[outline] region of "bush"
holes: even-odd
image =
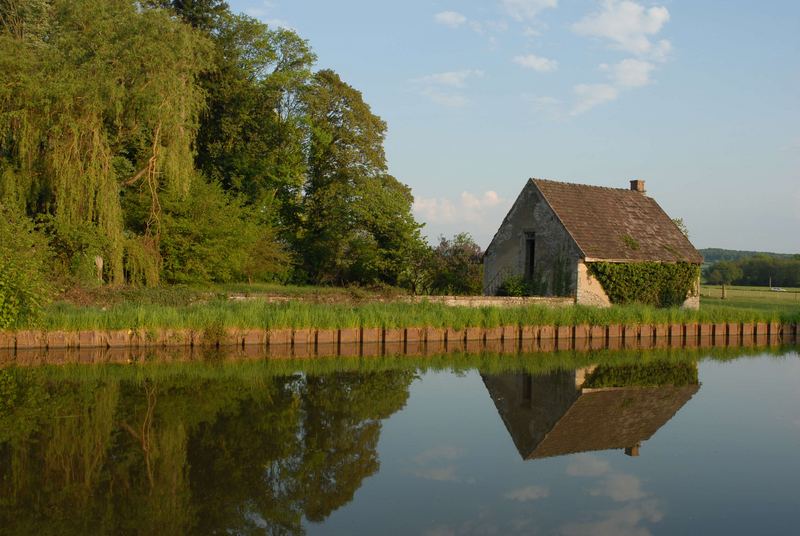
[[[433,249],[431,294],[482,295],[482,280],[483,276],[482,253],[480,248],[468,233],[459,233],[450,240],[441,235],[439,244]]]
[[[164,279],[172,283],[227,282],[248,278],[265,280],[284,277],[290,259],[275,237],[275,233],[266,224],[260,225],[251,209],[242,205],[241,201],[226,194],[219,185],[198,179],[193,185],[187,199],[169,198],[164,204],[160,244]]]
[[[531,290],[531,286],[527,280],[521,276],[516,275],[507,277],[498,287],[496,290],[496,296],[514,296],[519,297],[532,295]]]
[[[48,238],[49,248],[54,266],[59,275],[68,278],[71,283],[78,283],[84,285],[96,285],[100,283],[98,279],[95,258],[100,256],[107,260],[110,246],[110,242],[97,225],[89,222],[78,222],[68,223],[48,214],[41,214],[36,218],[40,228]],[[107,273],[110,269],[110,263],[104,268]],[[109,280],[111,274],[104,274]]]
[[[29,325],[39,317],[52,292],[46,276],[50,259],[50,253],[46,238],[36,231],[31,221],[24,215],[0,205],[0,329],[15,328],[23,324]]]

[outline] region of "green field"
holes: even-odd
[[[783,292],[773,291],[766,287],[726,286],[726,299],[721,299],[722,290],[720,286],[710,285],[702,285],[701,290],[701,307],[721,307],[735,309],[752,309],[762,311],[772,311],[780,313],[795,314],[800,310],[800,288],[785,288]]]

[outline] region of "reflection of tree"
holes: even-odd
[[[387,417],[404,405],[411,376],[407,373],[369,374],[346,373],[333,376],[308,378],[305,385],[307,396],[303,397],[303,436],[302,458],[297,475],[304,501],[304,511],[309,520],[321,521],[337,508],[350,501],[364,478],[376,472],[379,466],[376,449],[380,431],[379,419]]]
[[[405,405],[413,372],[397,371],[367,374],[344,373],[321,376],[296,375],[250,382],[235,379],[203,380],[180,376],[139,381],[103,380],[51,381],[34,369],[0,370],[0,525],[10,532],[121,533],[300,533],[303,517],[318,522],[351,500],[364,478],[376,472],[379,466],[376,450],[381,421]]]
[[[336,509],[349,502],[365,477],[378,470],[376,449],[381,419],[389,416],[405,404],[412,373],[401,371],[371,374],[342,373],[325,376],[298,375],[274,380],[270,398],[254,403],[241,404],[235,411],[201,427],[190,443],[192,469],[191,482],[195,502],[203,505],[198,524],[205,532],[251,532],[264,525],[273,533],[299,533],[303,516],[313,521],[321,521]]]

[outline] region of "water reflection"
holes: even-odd
[[[649,439],[683,407],[700,388],[696,363],[658,363],[621,366],[593,366],[570,371],[557,371],[541,375],[519,374],[482,375],[484,383],[522,459],[533,459],[592,451],[623,449],[627,455],[638,456],[641,443]]]
[[[543,368],[541,357],[515,361],[537,373],[480,374],[496,408],[492,409],[474,369],[464,375],[427,375],[425,389],[414,391],[420,410],[403,425],[391,425],[410,412],[383,423],[407,404],[412,383],[431,361],[397,360],[376,371],[277,374],[253,362],[247,373],[230,373],[228,367],[187,363],[175,364],[164,373],[148,366],[77,368],[61,373],[38,367],[0,368],[0,532],[27,534],[173,534],[258,533],[297,534],[309,530],[354,533],[355,522],[363,533],[375,533],[400,516],[426,523],[469,503],[468,512],[493,505],[500,521],[542,504],[530,522],[557,525],[569,520],[562,533],[598,533],[589,516],[574,517],[575,500],[606,501],[625,506],[602,520],[619,533],[662,518],[660,504],[629,466],[624,472],[598,453],[522,464],[514,453],[496,448],[508,441],[497,419],[496,409],[523,460],[624,448],[632,456],[700,390],[697,363],[687,360],[636,357],[568,371]],[[381,434],[393,437],[382,447],[384,484],[371,488],[365,481],[380,470],[378,447]],[[434,490],[453,501],[445,508],[427,497]],[[397,460],[410,459],[416,464],[403,475]],[[654,462],[654,452],[665,440],[650,443],[648,462]],[[636,464],[636,470],[658,470],[657,464]],[[410,448],[416,439],[428,448],[418,452]],[[460,416],[468,399],[469,417]],[[357,489],[366,490],[354,502]]]
[[[205,379],[182,375],[139,381],[113,379],[53,381],[39,369],[0,369],[0,527],[12,534],[46,533],[71,534],[110,533],[180,534],[189,533],[302,533],[302,519],[321,521],[352,498],[364,478],[379,471],[377,444],[383,420],[405,405],[414,372],[342,373],[320,376],[298,374],[253,382],[237,379]]]

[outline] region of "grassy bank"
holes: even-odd
[[[510,325],[600,325],[645,323],[649,324],[745,322],[800,322],[800,308],[785,311],[746,309],[723,306],[705,306],[696,311],[675,308],[661,309],[645,306],[617,306],[605,309],[581,306],[558,308],[535,306],[511,308],[480,308],[456,307],[427,303],[395,303],[331,304],[301,302],[271,303],[256,300],[238,301],[217,299],[206,302],[183,305],[166,305],[124,302],[105,307],[83,306],[63,302],[52,304],[37,323],[28,327],[49,330],[105,330],[146,328],[203,329],[210,327],[241,328],[317,328],[321,329],[363,327],[395,328],[412,327],[494,327]]]

